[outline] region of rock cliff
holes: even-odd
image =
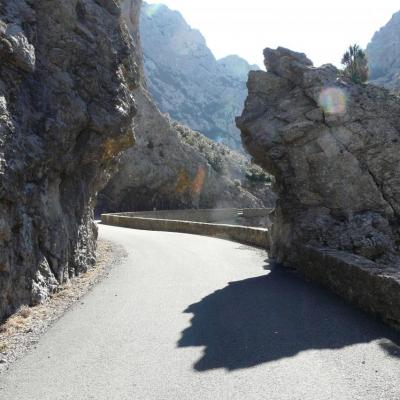
[[[389,22],[377,32],[375,34],[367,47],[367,55],[369,60],[370,78],[371,82],[378,85],[383,86],[394,91],[399,92],[400,90],[400,12],[396,12]]]
[[[224,146],[216,144],[199,133],[170,120],[158,110],[147,92],[142,88],[134,92],[138,108],[138,115],[135,121],[136,146],[123,154],[119,170],[99,196],[97,209],[98,213],[104,212],[160,210],[165,209],[243,207],[273,207],[275,198],[270,189],[268,176],[258,167],[253,165],[242,155]]]
[[[146,80],[142,74],[140,84],[133,93],[138,108],[135,125],[136,146],[124,153],[118,172],[98,197],[97,213],[108,212],[161,209],[200,208],[231,207],[252,207],[273,206],[275,199],[269,187],[269,177],[259,167],[252,165],[246,157],[220,144],[215,143],[201,134],[173,121],[160,112],[147,90]],[[131,33],[133,44],[139,56],[139,69],[143,70],[140,40],[140,33],[137,28],[138,12],[131,0],[124,0],[123,5],[124,15]],[[238,63],[227,60],[225,68],[232,74],[242,73],[232,67]],[[165,88],[167,95],[171,92],[172,88]],[[187,91],[192,90],[189,84]]]
[[[132,120],[135,112],[132,90],[138,85],[138,72],[129,35],[121,18],[119,3],[112,0],[3,0],[0,4],[0,321],[22,304],[42,302],[61,283],[85,270],[94,263],[96,229],[93,219],[93,208],[97,191],[105,184],[120,152],[133,144]]]
[[[399,232],[400,202],[400,99],[383,88],[372,85],[357,85],[340,80],[338,70],[330,64],[315,69],[305,55],[281,48],[264,50],[267,72],[261,71],[251,72],[248,83],[249,94],[243,115],[237,119],[245,146],[259,164],[275,176],[278,199],[271,236],[271,255],[281,262],[297,267],[308,275],[326,283],[343,295],[372,311],[380,313],[388,320],[397,320],[400,327],[400,259],[399,254],[400,236]]]
[[[298,244],[315,243],[346,251],[383,263],[398,262],[400,199],[400,100],[384,89],[370,85],[356,85],[340,80],[338,70],[330,64],[315,69],[305,55],[280,48],[276,50],[266,49],[264,54],[268,72],[260,71],[252,72],[248,81],[249,95],[243,115],[237,120],[246,148],[264,168],[275,176],[277,193],[279,197],[273,236],[273,254],[281,261],[295,262]]]
[[[242,110],[246,94],[246,84],[248,72],[253,69],[260,69],[256,66],[252,66],[238,56],[230,56],[217,61],[207,46],[204,38],[199,31],[193,29],[188,25],[179,12],[170,10],[167,6],[143,4],[141,22],[142,43],[144,55],[145,67],[149,91],[162,113],[169,113],[173,119],[182,123],[216,141],[226,144],[235,149],[241,149],[240,134],[235,125],[234,119]]]

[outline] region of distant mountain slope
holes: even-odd
[[[122,13],[131,35],[139,74],[139,86],[132,91],[136,104],[137,112],[134,122],[136,140],[135,146],[124,153],[117,173],[113,176],[104,190],[98,195],[96,213],[106,212],[164,209],[237,207],[239,208],[274,207],[275,197],[271,190],[270,177],[261,168],[252,164],[248,157],[213,141],[185,126],[172,120],[160,112],[146,88],[147,84],[143,72],[143,59],[140,36],[138,29],[138,0],[122,0]],[[243,67],[230,57],[225,62],[225,69],[232,75],[238,74]],[[163,47],[160,43],[160,53]]]
[[[160,110],[169,113],[172,118],[186,124],[192,128],[203,133],[210,138],[228,145],[234,148],[241,148],[240,134],[234,123],[235,117],[241,113],[247,92],[246,85],[248,72],[253,69],[260,69],[256,66],[252,66],[238,56],[229,56],[217,61],[208,47],[204,38],[200,32],[191,28],[179,12],[171,10],[163,5],[151,5],[143,3],[141,19],[141,34],[148,88]]]
[[[375,34],[367,47],[367,53],[369,60],[370,76],[371,82],[388,88],[395,91],[400,91],[400,11],[393,15],[390,21]]]

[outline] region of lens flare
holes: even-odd
[[[347,97],[345,91],[339,88],[333,87],[323,89],[319,97],[319,104],[326,114],[342,114],[346,113]]]
[[[179,172],[177,179],[176,186],[176,192],[180,194],[188,192],[190,188],[192,183],[187,171],[183,169]]]
[[[205,182],[207,173],[204,167],[200,166],[197,170],[196,174],[192,181],[191,177],[190,179],[188,172],[186,170],[182,169],[178,175],[176,185],[176,192],[180,194],[185,194],[183,193],[194,195],[200,195],[203,189]]]
[[[192,192],[196,194],[200,194],[202,192],[205,180],[206,174],[206,172],[204,168],[203,167],[199,167],[195,178],[192,184]]]

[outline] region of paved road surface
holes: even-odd
[[[318,287],[305,283],[286,271],[268,266],[265,252],[224,240],[182,234],[139,231],[113,227],[100,226],[101,237],[119,243],[129,254],[123,263],[112,270],[110,277],[98,286],[49,330],[37,347],[0,379],[0,400],[114,399],[119,400],[238,399],[301,400],[400,400],[400,350],[392,341],[400,343],[400,338],[394,332]]]

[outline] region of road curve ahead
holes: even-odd
[[[400,339],[398,334],[322,289],[304,282],[286,270],[269,266],[264,251],[224,240],[176,233],[140,231],[100,225],[100,237],[116,242],[126,249],[128,255],[121,265],[115,266],[109,276],[51,328],[42,338],[38,346],[0,378],[0,400],[61,400],[65,399],[128,400],[220,400],[249,399],[285,400],[400,400],[400,392]]]

